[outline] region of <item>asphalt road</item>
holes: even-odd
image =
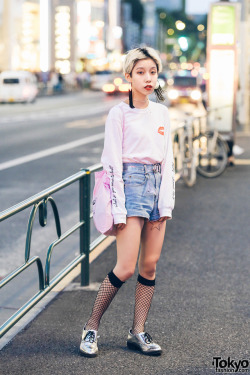
[[[74,174],[81,169],[99,162],[103,146],[105,119],[109,109],[123,97],[108,97],[100,92],[85,91],[63,96],[38,98],[35,104],[9,104],[0,106],[0,212]],[[20,213],[1,223],[0,230],[0,279],[24,263],[24,254],[27,226],[31,208]],[[0,324],[15,312],[22,304],[36,293],[38,286],[36,264],[22,275],[18,277],[1,291],[0,318]],[[76,183],[54,195],[61,219],[62,233],[78,222],[79,213],[78,206],[78,184]],[[41,228],[36,218],[32,237],[31,250],[31,256],[36,255],[40,256],[43,264],[46,258],[46,253],[50,243],[56,239],[54,220],[50,210],[48,210],[48,223],[45,228]],[[55,275],[78,254],[79,242],[78,231],[55,249],[52,259],[51,278]],[[181,108],[171,109],[171,116],[174,124],[182,120],[185,115],[185,111],[193,111],[193,107],[188,105]],[[98,236],[93,224],[91,230],[91,240]]]

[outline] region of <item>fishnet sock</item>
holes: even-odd
[[[95,300],[91,315],[85,326],[85,329],[90,330],[98,330],[101,318],[107,309],[123,283],[123,282],[116,277],[111,271],[106,277],[101,284]],[[110,281],[110,276],[111,272],[114,275],[111,275],[111,280],[116,283],[117,286],[114,286]]]
[[[132,328],[132,332],[133,334],[137,334],[143,332],[144,332],[144,327],[148,314],[151,304],[155,288],[155,280],[149,280],[145,279],[139,275],[138,278],[137,285],[136,283],[135,298],[134,319]],[[144,282],[152,285],[145,285],[140,282]]]

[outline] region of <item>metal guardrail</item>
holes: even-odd
[[[81,286],[89,285],[89,255],[107,236],[101,235],[90,244],[90,220],[93,215],[90,211],[90,183],[91,173],[101,169],[102,165],[99,163],[81,171],[50,187],[20,203],[4,211],[0,212],[0,222],[5,220],[32,206],[29,218],[26,236],[25,255],[25,263],[4,278],[0,283],[0,289],[36,262],[39,281],[39,291],[17,311],[0,327],[0,338],[11,328],[34,306],[48,293],[70,272],[79,264],[81,264]],[[79,222],[62,234],[59,215],[55,201],[51,195],[56,192],[72,184],[79,180]],[[44,270],[41,259],[37,256],[30,257],[30,251],[33,225],[38,210],[39,212],[39,220],[40,226],[45,227],[47,223],[47,207],[49,202],[54,215],[57,234],[58,238],[51,243],[47,251],[47,255]],[[80,254],[74,259],[50,281],[50,270],[51,258],[54,248],[77,230],[79,230],[80,240]]]

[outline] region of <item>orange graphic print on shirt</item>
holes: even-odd
[[[158,129],[158,133],[162,135],[164,135],[164,127],[160,126]]]

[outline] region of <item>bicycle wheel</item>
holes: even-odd
[[[198,159],[197,172],[201,175],[208,178],[212,178],[217,177],[222,174],[225,170],[227,165],[227,159],[228,151],[226,143],[220,135],[212,131],[200,135],[195,139],[199,141],[199,154]]]
[[[184,152],[183,167],[183,171],[182,176],[185,183],[188,187],[192,187],[195,184],[196,180],[196,159],[193,152],[193,147],[192,143],[191,146],[189,140],[188,136],[185,136],[184,141]]]

